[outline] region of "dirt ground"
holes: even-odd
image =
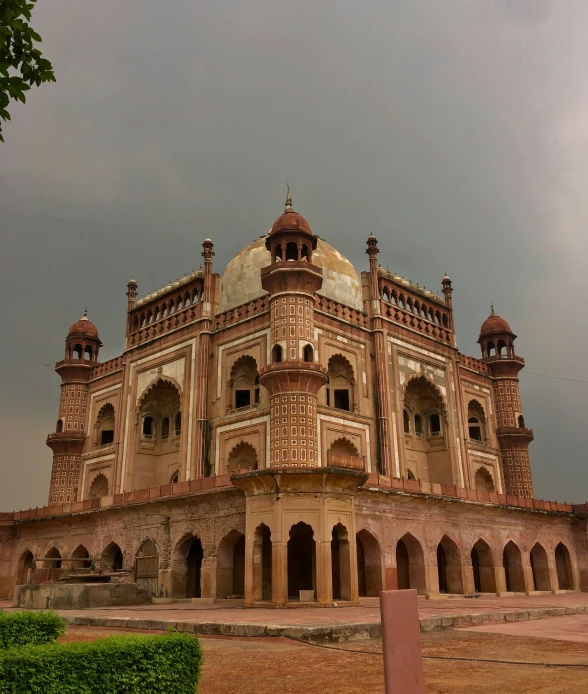
[[[383,694],[383,668],[381,654],[381,642],[374,640],[336,645],[338,650],[309,646],[281,638],[272,639],[266,638],[237,639],[218,637],[202,637],[206,661],[199,694]],[[442,660],[425,658],[424,667],[427,694],[456,694],[474,692],[484,694],[527,694],[577,694],[588,691],[588,668],[568,667],[551,667]],[[423,656],[527,661],[549,663],[588,664],[588,644],[506,635],[449,630],[422,634]],[[112,634],[129,633],[129,630],[77,627],[69,627],[62,641],[92,640]]]

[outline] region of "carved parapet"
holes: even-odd
[[[355,470],[345,470],[333,467],[317,468],[301,468],[290,467],[286,468],[273,468],[244,473],[230,476],[233,484],[243,490],[246,496],[254,496],[274,493],[278,494],[323,493],[340,494],[353,496],[359,487],[363,485],[368,478],[368,473]]]
[[[496,429],[496,434],[499,439],[505,438],[512,438],[524,440],[531,442],[534,438],[533,429],[523,428],[525,427],[503,426]]]
[[[305,292],[313,295],[321,288],[323,280],[323,273],[322,268],[306,261],[284,261],[274,263],[261,269],[261,279],[262,287],[272,295],[282,292]]]
[[[316,395],[321,387],[327,382],[327,370],[322,366],[316,363],[300,361],[286,361],[267,365],[260,370],[259,374],[260,382],[272,395],[283,392],[305,392]]]

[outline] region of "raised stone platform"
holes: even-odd
[[[47,583],[43,584],[31,584],[16,586],[13,606],[21,608],[32,609],[77,610],[83,609],[146,605],[151,604],[152,598],[149,592],[140,588],[135,583]]]
[[[315,643],[336,642],[376,638],[380,638],[380,620],[379,607],[376,601],[363,607],[275,609],[263,608],[246,609],[221,605],[193,605],[189,603],[174,603],[165,606],[157,605],[79,610],[58,610],[70,625],[153,630],[166,630],[171,627],[179,631],[204,634],[249,637],[282,636]],[[563,595],[519,596],[505,598],[486,596],[477,599],[451,598],[440,600],[419,600],[419,608],[421,631],[434,631],[453,628],[519,622],[573,614],[588,614],[588,593],[569,592]]]

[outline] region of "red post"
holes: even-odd
[[[399,590],[395,591],[381,591],[380,596],[381,626],[383,645],[385,690],[386,694],[424,694],[424,680],[420,634],[420,624],[418,610],[418,598],[416,590]]]

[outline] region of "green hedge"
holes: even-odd
[[[65,632],[65,622],[56,612],[18,612],[8,613],[0,611],[0,650],[17,646],[30,645],[39,645],[53,642]]]
[[[25,646],[6,650],[0,653],[0,694],[136,694],[192,694],[196,693],[202,662],[202,652],[199,640],[186,634],[156,636],[116,636],[89,642],[35,646]]]

